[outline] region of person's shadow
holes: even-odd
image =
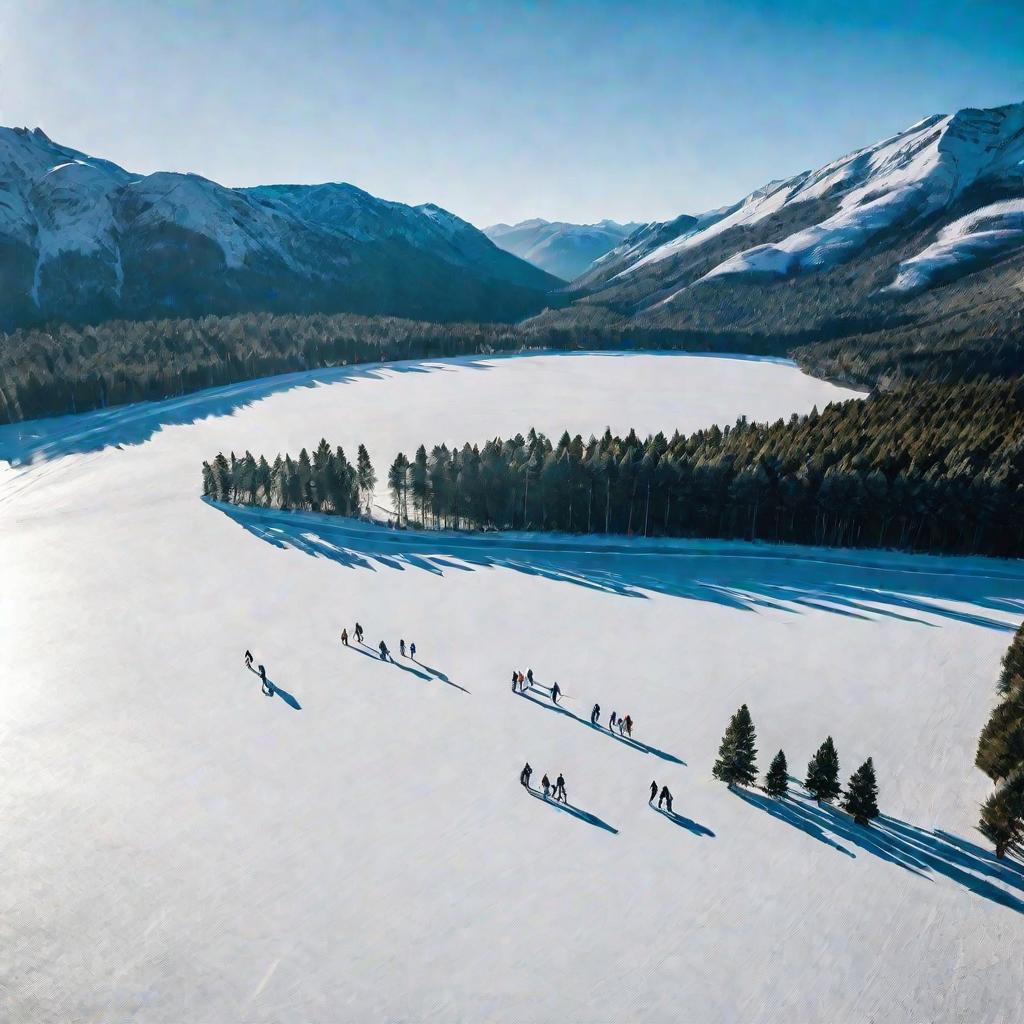
[[[295,697],[290,693],[271,680],[269,676],[266,676],[266,681],[271,691],[268,695],[264,690],[264,695],[269,697],[280,696],[283,701],[295,710],[302,710],[301,705]],[[251,666],[253,665],[247,665],[248,669],[259,677],[259,671]]]
[[[367,657],[374,661],[394,667],[400,670],[411,674],[425,681],[430,681],[430,676],[423,672],[402,664],[395,660],[389,651],[386,658],[381,657],[379,651],[372,648],[360,641],[355,644],[344,645],[350,650],[356,653]]]
[[[656,806],[652,803],[651,805],[653,809],[677,825],[689,831],[697,836],[702,836],[715,837],[716,835],[711,829],[693,820],[679,814],[671,810]]]
[[[526,786],[528,793],[546,805],[562,811],[582,821],[610,832],[618,835],[618,829],[593,814],[573,805],[547,798],[541,793],[536,792],[532,787]]]

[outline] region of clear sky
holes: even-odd
[[[664,219],[730,202],[768,180],[812,167],[890,134],[931,113],[1024,100],[1024,0],[1007,3],[776,0],[772,2],[431,2],[288,0],[215,3],[132,0],[0,0],[0,124],[40,126],[54,139],[138,171],[191,170],[229,185],[345,180],[391,200],[437,203],[480,225],[535,216],[578,221]]]

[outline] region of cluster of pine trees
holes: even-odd
[[[822,412],[761,425],[742,418],[732,427],[712,427],[690,435],[614,436],[608,431],[600,438],[563,435],[556,445],[536,431],[478,445],[419,447],[412,459],[399,452],[386,477],[399,523],[460,529],[523,529],[653,536],[731,537],[823,545],[880,547],[1011,556],[1024,555],[1024,381],[995,381],[949,386],[930,384],[829,406]],[[257,489],[231,486],[227,500],[349,514],[344,506],[264,485]]]
[[[563,435],[556,444],[534,430],[507,440],[497,438],[480,446],[419,448],[411,461],[401,453],[392,465],[389,480],[399,519],[434,527],[520,529],[655,536],[733,537],[836,546],[865,546],[1011,556],[1024,555],[1024,380],[947,385],[929,384],[829,406],[822,412],[761,425],[741,418],[734,427],[712,427],[690,435],[614,436],[608,431],[600,438]]]
[[[359,444],[355,466],[349,462],[341,446],[333,449],[323,438],[311,456],[304,447],[296,459],[278,454],[272,464],[262,455],[257,459],[248,451],[239,459],[232,453],[229,458],[220,453],[210,462],[202,462],[203,495],[215,500],[229,503],[314,511],[349,516],[359,514],[365,506],[368,512],[377,478],[365,446]]]
[[[839,785],[839,758],[832,739],[829,735],[808,763],[804,787],[818,802],[831,802],[841,796],[840,805],[861,825],[868,825],[879,813],[877,802],[878,791],[872,758],[868,758],[851,776],[844,792]],[[724,735],[713,770],[714,777],[727,783],[730,789],[737,785],[752,786],[757,780],[756,750],[756,733],[748,707],[745,703],[732,717]],[[789,786],[788,764],[784,753],[781,749],[773,759],[765,778],[764,791],[775,799],[787,798]]]
[[[1024,625],[1022,623],[1004,657],[997,689],[1002,699],[993,711],[979,739],[976,763],[996,784],[996,788],[982,806],[978,828],[994,845],[998,857],[1003,858],[1008,850],[1021,850],[1024,845]]]

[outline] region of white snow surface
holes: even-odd
[[[200,461],[222,450],[293,453],[325,436],[350,452],[364,440],[383,479],[395,451],[526,431],[687,430],[746,416],[769,420],[854,395],[780,362],[678,355],[605,354],[487,358],[342,369],[247,383],[170,401],[0,428],[1,457],[0,470],[0,644],[4,698],[0,702],[0,998],[7,1021],[780,1021],[1013,1021],[1024,1015],[1024,875],[989,855],[972,827],[989,784],[972,766],[976,736],[990,709],[999,660],[1024,612],[1024,567],[1020,563],[730,543],[396,532],[347,520],[215,507],[199,498]],[[723,727],[742,701],[757,723],[760,768],[783,746],[795,776],[827,733],[837,743],[844,778],[870,754],[876,760],[885,819],[868,833],[797,795],[786,808],[731,794],[710,775]],[[517,784],[524,760],[540,775],[564,772],[573,813],[547,806]],[[513,666],[562,685],[565,710],[510,693]],[[592,702],[635,719],[634,746],[586,724]],[[337,640],[356,620],[397,654],[395,667]],[[241,659],[248,646],[284,693],[267,699]],[[676,821],[647,806],[651,779],[673,790]],[[418,643],[418,664],[397,656],[399,637]]]
[[[896,278],[888,290],[906,292],[926,287],[940,274],[946,276],[999,257],[1024,246],[1024,199],[1013,199],[994,203],[974,211],[943,228],[934,242],[912,258],[900,264]]]

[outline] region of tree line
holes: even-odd
[[[534,349],[683,348],[747,352],[741,341],[696,340],[666,328],[611,326],[481,323],[439,323],[353,314],[289,314],[251,313],[190,319],[113,321],[87,326],[64,324],[0,333],[0,423],[80,412],[143,400],[161,400],[207,388],[282,373],[374,362],[522,351]]]
[[[257,458],[247,451],[240,459],[232,452],[229,458],[220,453],[211,461],[202,462],[203,495],[222,502],[288,509],[304,509],[333,514],[351,516],[370,511],[376,476],[367,449],[359,444],[355,465],[348,460],[342,447],[333,448],[322,439],[311,456],[304,447],[296,458],[277,455],[272,464],[262,455]]]
[[[828,736],[809,761],[803,787],[820,803],[829,803],[840,797],[840,806],[852,816],[856,823],[867,826],[879,813],[877,801],[878,790],[872,758],[868,758],[850,777],[844,793],[839,784],[839,758],[832,737]],[[757,780],[756,747],[756,734],[749,708],[744,703],[732,717],[723,737],[713,769],[714,777],[727,783],[730,789],[737,785],[752,786]],[[773,759],[765,778],[764,791],[773,798],[786,799],[789,789],[788,765],[784,751],[780,750]]]
[[[1003,858],[1008,850],[1020,852],[1024,849],[1024,623],[1018,629],[1002,661],[1002,669],[997,686],[1001,700],[992,713],[980,736],[975,764],[994,781],[995,789],[982,806],[978,828],[994,845],[998,857]]]
[[[425,528],[529,530],[681,537],[717,537],[811,544],[1013,556],[1024,554],[1024,380],[945,385],[933,383],[833,405],[769,425],[740,420],[732,427],[711,427],[688,435],[615,436],[607,429],[601,438],[562,435],[556,444],[537,430],[476,445],[419,447],[411,459],[399,452],[386,477],[397,523]],[[227,500],[349,514],[310,490],[287,485],[268,488],[265,481],[258,489],[232,486]],[[302,454],[282,462],[282,472],[304,474]]]

